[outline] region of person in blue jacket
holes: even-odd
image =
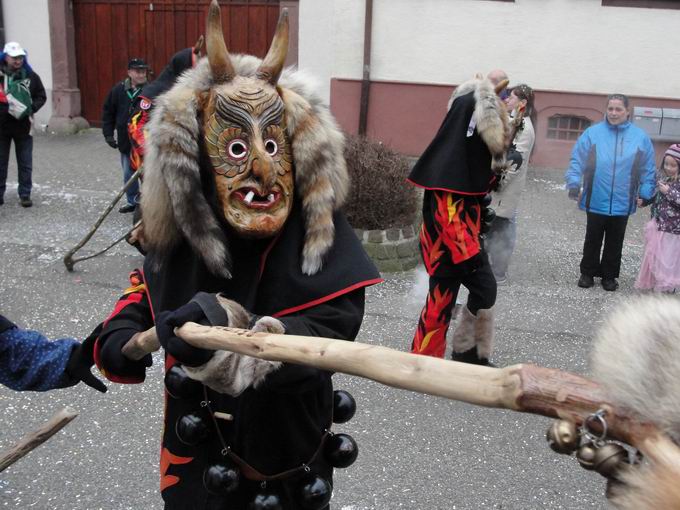
[[[94,343],[101,329],[99,326],[82,344],[70,337],[51,341],[39,332],[20,328],[4,316],[0,315],[0,383],[14,390],[21,391],[43,391],[75,385],[80,381],[101,392],[107,392],[106,386],[91,373],[90,369],[94,362],[93,357]]]
[[[586,129],[573,148],[570,165],[565,174],[566,185],[570,198],[578,201],[580,209],[587,212],[587,224],[578,287],[588,288],[594,286],[594,277],[601,277],[602,288],[607,291],[615,291],[618,287],[623,242],[629,216],[635,212],[637,205],[647,205],[653,196],[655,188],[655,157],[652,143],[648,135],[629,121],[629,102],[627,97],[621,94],[609,95],[605,120]]]

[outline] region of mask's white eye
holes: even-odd
[[[265,142],[265,149],[268,155],[273,156],[277,154],[278,150],[278,145],[275,140],[271,139],[267,139]]]
[[[240,139],[235,139],[230,142],[229,143],[227,148],[229,156],[234,159],[239,160],[243,159],[247,156],[248,150],[248,145],[244,140]]]

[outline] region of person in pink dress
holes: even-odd
[[[652,217],[645,227],[645,249],[639,274],[635,285],[637,289],[671,293],[680,288],[680,181],[679,177],[680,161],[680,144],[673,144],[666,150],[658,175],[657,190],[652,205]]]

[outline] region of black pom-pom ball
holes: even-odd
[[[240,480],[240,471],[236,465],[230,462],[226,463],[216,464],[208,467],[204,472],[203,480],[206,490],[212,494],[217,495],[226,495],[232,492],[238,488]]]
[[[200,382],[190,379],[180,364],[175,364],[166,372],[164,380],[166,389],[170,396],[177,399],[184,398],[189,398],[196,395],[200,392],[202,386]]]
[[[320,510],[327,506],[330,501],[332,494],[332,488],[329,482],[325,479],[317,475],[312,475],[304,481],[299,490],[299,503],[301,508],[305,510]]]
[[[342,390],[334,390],[333,415],[333,422],[338,424],[347,422],[353,417],[356,411],[356,402],[352,395],[346,391]]]
[[[258,493],[248,507],[248,510],[282,510],[283,508],[279,496],[275,494],[271,493]]]
[[[175,429],[178,439],[182,442],[188,445],[194,446],[204,441],[209,436],[209,429],[204,420],[199,416],[195,414],[189,414],[178,418]]]
[[[354,463],[358,455],[358,446],[355,440],[348,434],[340,433],[327,437],[324,446],[324,456],[330,465],[337,468],[345,468]]]

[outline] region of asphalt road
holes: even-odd
[[[603,478],[580,468],[574,459],[554,454],[544,441],[549,419],[472,406],[386,387],[373,382],[336,375],[336,387],[350,390],[359,402],[356,417],[337,429],[352,433],[361,448],[358,461],[348,469],[336,471],[333,508],[342,510],[441,509],[565,509],[606,508]],[[85,335],[108,313],[127,282],[127,273],[142,262],[132,247],[121,245],[95,259],[77,264],[73,274],[66,271],[61,260],[65,252],[79,241],[121,186],[118,155],[104,143],[100,132],[93,130],[70,137],[35,138],[33,209],[21,209],[16,194],[16,166],[12,161],[5,203],[0,209],[0,310],[22,326],[40,330],[52,338]],[[162,363],[157,355],[143,386],[110,385],[106,396],[82,386],[45,393],[19,393],[0,387],[0,450],[8,447],[63,406],[73,406],[81,414],[59,434],[0,475],[0,507],[19,509],[90,510],[94,509],[162,509],[158,488],[158,461],[162,406]],[[590,340],[609,309],[634,292],[632,287],[642,253],[642,229],[647,211],[632,217],[625,243],[620,291],[608,293],[597,287],[586,290],[575,287],[586,220],[562,190],[562,170],[531,170],[518,221],[518,241],[508,285],[498,290],[495,361],[500,367],[525,361],[587,374]],[[386,282],[368,290],[366,316],[358,339],[402,350],[408,348],[422,302],[423,271],[386,275]],[[131,218],[113,211],[85,252],[103,247],[128,229]]]

